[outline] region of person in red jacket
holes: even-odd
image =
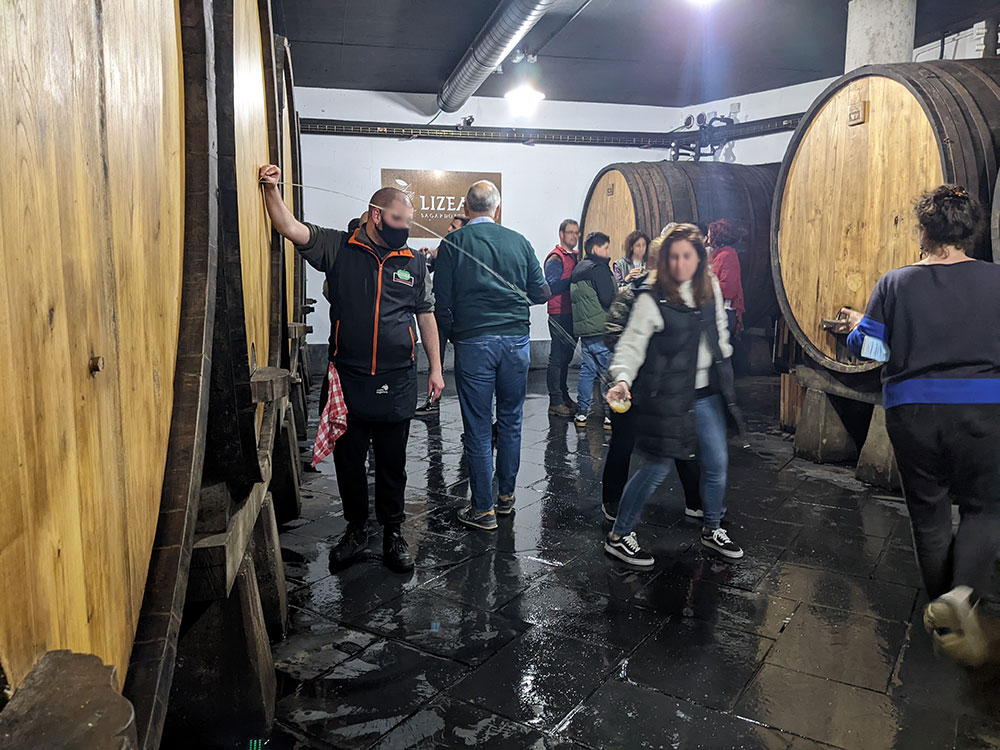
[[[731,341],[737,341],[743,329],[743,316],[745,312],[745,305],[741,277],[741,266],[739,257],[733,245],[739,238],[738,232],[732,223],[724,218],[710,224],[708,230],[708,242],[711,248],[711,268],[719,282],[729,323],[729,332]]]
[[[573,335],[573,320],[570,293],[571,276],[579,258],[575,250],[580,236],[580,226],[574,219],[566,219],[560,223],[559,232],[560,242],[544,260],[544,274],[553,296],[548,301],[549,328],[551,341],[547,373],[547,386],[550,398],[549,415],[570,418],[576,413],[577,404],[571,399],[567,383],[569,366],[575,352],[578,338]]]

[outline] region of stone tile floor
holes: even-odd
[[[379,534],[367,559],[335,576],[327,570],[327,553],[344,527],[331,459],[304,478],[303,517],[284,528],[281,538],[289,586],[290,633],[274,650],[279,680],[277,720],[269,748],[610,748],[923,749],[1000,747],[1000,681],[996,672],[969,673],[935,657],[919,619],[923,602],[905,510],[898,498],[859,484],[849,469],[820,467],[793,458],[791,440],[776,430],[777,379],[740,380],[740,396],[755,435],[751,451],[732,450],[727,528],[748,554],[738,562],[725,561],[697,545],[698,525],[684,519],[679,485],[672,479],[650,502],[638,536],[658,557],[649,572],[627,570],[603,556],[599,477],[609,435],[595,424],[585,431],[547,416],[543,373],[532,372],[526,406],[517,511],[495,534],[466,530],[453,517],[468,492],[460,444],[462,425],[453,388],[447,394],[438,420],[415,421],[411,433],[405,534],[418,565],[412,576],[392,574],[379,563]]]

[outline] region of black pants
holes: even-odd
[[[338,439],[333,453],[337,478],[344,509],[344,515],[349,524],[358,525],[365,523],[369,519],[368,482],[366,464],[370,445],[374,448],[375,466],[375,501],[376,517],[381,526],[400,524],[404,521],[404,495],[407,477],[406,468],[406,450],[410,426],[410,420],[394,422],[370,422],[353,419],[349,416],[347,431]]]
[[[894,449],[910,519],[917,557],[924,583],[930,597],[934,598],[961,584],[974,589],[994,615],[1000,615],[1000,454],[1000,405],[908,404],[887,409],[886,416],[888,433]],[[961,520],[956,534],[952,528],[952,501],[959,506]]]
[[[548,322],[551,342],[549,360],[547,370],[547,387],[550,399],[550,404],[554,406],[563,403],[569,403],[571,399],[567,383],[569,366],[574,354],[578,340],[573,334],[573,318],[570,314],[549,315]]]
[[[632,410],[619,414],[609,409],[612,426],[611,439],[603,473],[602,486],[602,497],[604,505],[613,506],[619,502],[629,477],[630,462],[635,442],[635,430]],[[698,460],[675,460],[676,468],[684,492],[686,507],[695,510],[701,510],[700,483],[700,468]]]

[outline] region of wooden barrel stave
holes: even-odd
[[[998,168],[997,149],[1000,142],[1000,65],[992,59],[871,66],[848,74],[830,86],[811,107],[791,140],[779,177],[772,218],[772,265],[779,304],[792,332],[810,357],[824,367],[839,373],[862,373],[877,368],[879,364],[855,359],[840,340],[822,330],[821,319],[832,316],[841,305],[863,307],[874,284],[885,271],[917,260],[916,231],[911,206],[920,193],[944,182],[963,184],[988,207],[993,203]],[[870,121],[841,134],[842,148],[851,152],[838,162],[828,162],[826,178],[808,189],[829,197],[831,205],[823,207],[821,198],[811,202],[803,197],[808,181],[801,177],[832,148],[826,139],[829,127],[847,128],[846,119],[838,126],[830,115],[856,90],[870,101]],[[995,258],[997,226],[972,252],[977,258]],[[860,281],[848,289],[839,284],[846,271]],[[816,310],[803,302],[809,298],[820,298]],[[810,291],[818,278],[831,281]],[[843,248],[835,253],[831,248],[839,243]]]
[[[253,401],[250,383],[256,369],[281,365],[283,344],[282,281],[284,262],[283,242],[266,217],[256,171],[262,163],[280,163],[280,149],[273,37],[268,3],[256,0],[216,0],[214,7],[220,202],[219,257],[211,400],[206,471],[211,478],[232,482],[242,495],[263,479],[268,450],[258,450],[265,407]]]
[[[740,252],[747,306],[746,326],[764,325],[776,312],[769,257],[771,200],[778,165],[749,166],[710,162],[683,162],[661,161],[609,165],[596,175],[586,200],[582,217],[584,234],[597,230],[604,231],[612,237],[612,258],[622,256],[625,236],[636,228],[655,238],[666,224],[673,221],[706,224],[720,218],[727,218],[746,230],[746,249]],[[609,196],[606,189],[612,184],[616,192]],[[628,190],[619,189],[624,184]]]

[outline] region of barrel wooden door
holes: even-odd
[[[0,663],[16,688],[45,650],[67,649],[99,655],[124,680],[143,596],[159,510],[170,436],[181,299],[184,225],[184,118],[179,13],[175,4],[141,0],[113,0],[100,5],[60,0],[44,3],[21,0],[0,5],[0,150],[11,167],[0,195],[0,380],[4,385],[0,406],[0,572]]]
[[[878,279],[889,270],[916,262],[920,256],[913,208],[920,194],[945,182],[963,184],[989,208],[997,176],[997,134],[1000,130],[1000,61],[974,60],[875,66],[856,70],[831,85],[810,108],[794,135],[783,162],[776,189],[772,226],[772,268],[778,300],[789,328],[811,358],[833,372],[860,373],[879,367],[875,362],[857,360],[846,348],[844,338],[825,331],[822,320],[835,317],[842,306],[863,310]],[[993,259],[988,234],[973,253],[979,258]]]

